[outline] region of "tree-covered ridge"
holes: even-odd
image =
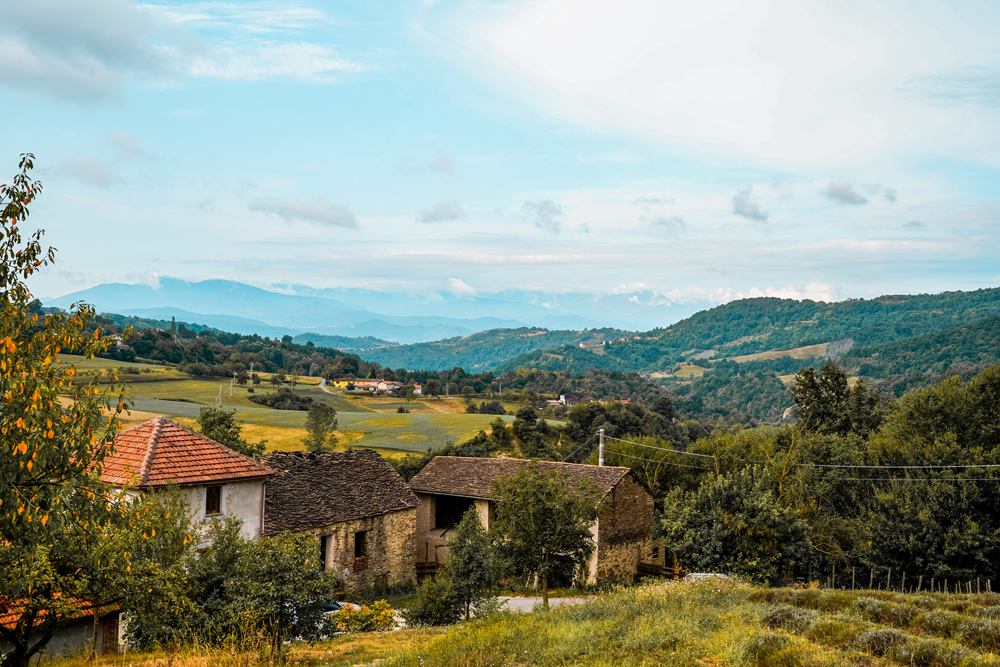
[[[480,372],[493,370],[511,358],[537,349],[551,349],[566,346],[578,346],[581,342],[602,340],[611,341],[630,336],[629,332],[611,328],[596,329],[581,331],[561,330],[551,331],[541,328],[522,327],[515,329],[496,329],[434,342],[384,347],[366,352],[365,357],[382,365],[412,369],[443,370],[459,365],[467,370]]]
[[[808,345],[841,341],[854,346],[886,343],[968,324],[1000,314],[1000,287],[967,292],[947,292],[935,295],[907,295],[885,296],[870,300],[854,299],[831,304],[820,302],[772,298],[745,299],[700,312],[667,328],[654,330],[626,340],[608,343],[600,356],[578,348],[565,347],[546,351],[539,350],[511,359],[498,367],[500,371],[521,367],[570,370],[577,373],[588,367],[625,371],[668,371],[674,364],[702,351],[715,350],[715,358],[738,356],[771,350],[782,350]]]

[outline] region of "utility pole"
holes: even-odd
[[[604,428],[598,430],[599,438],[599,461],[598,465],[603,467],[604,463],[604,457],[605,437]]]

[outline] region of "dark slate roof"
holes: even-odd
[[[264,457],[264,462],[278,473],[265,486],[264,534],[269,535],[285,531],[302,531],[341,522],[363,518],[416,507],[420,502],[395,470],[375,452],[368,450],[318,453],[304,452],[271,452]]]
[[[481,498],[488,498],[492,491],[492,482],[497,479],[515,474],[518,470],[532,462],[528,460],[504,458],[476,458],[437,456],[410,481],[410,488],[417,492]],[[591,480],[605,493],[609,492],[631,471],[626,467],[601,466],[543,461],[538,461],[539,468],[543,471],[553,470],[567,477],[571,486],[575,486],[580,479],[587,478]]]

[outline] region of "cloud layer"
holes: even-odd
[[[273,214],[288,222],[299,220],[350,229],[358,229],[356,216],[346,207],[332,204],[329,200],[321,197],[315,197],[307,201],[290,198],[254,198],[247,205],[250,210]]]

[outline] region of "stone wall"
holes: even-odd
[[[326,568],[334,570],[347,589],[351,590],[416,580],[415,564],[413,558],[418,509],[412,508],[378,516],[343,522],[319,528],[306,532],[326,540]],[[358,532],[364,532],[365,555],[355,558],[355,551]]]
[[[598,542],[596,576],[600,580],[609,579],[631,581],[637,571],[639,562],[648,562],[653,546],[650,536],[654,510],[652,496],[628,474],[611,492],[612,511],[601,516],[598,526]]]

